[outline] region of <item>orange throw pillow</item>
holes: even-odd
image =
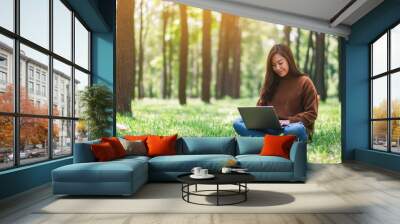
[[[103,162],[104,161],[109,161],[117,158],[117,155],[116,157],[115,152],[111,144],[107,142],[103,142],[98,144],[93,144],[91,145],[91,149],[97,161]]]
[[[176,134],[172,136],[148,136],[146,141],[148,148],[148,156],[155,157],[155,156],[168,155],[175,155],[176,153],[176,146],[177,134]]]
[[[269,135],[265,135],[264,138],[264,144],[262,149],[261,150],[260,155],[265,156],[278,156],[283,157],[287,159],[290,159],[290,149],[292,145],[296,138],[296,136],[292,135],[281,136]]]
[[[115,154],[117,158],[125,157],[126,156],[126,152],[123,146],[117,137],[103,137],[101,140],[101,142],[106,142],[110,143],[110,144],[114,150]]]

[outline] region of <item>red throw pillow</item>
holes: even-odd
[[[117,157],[118,158],[124,157],[126,156],[126,152],[123,146],[117,137],[103,137],[101,140],[101,142],[106,142],[110,143],[115,152],[115,154]]]
[[[115,152],[112,146],[109,142],[104,142],[97,144],[93,144],[91,145],[91,149],[96,159],[96,160],[101,162],[103,161],[107,161],[112,160],[117,158],[117,155],[116,157]]]
[[[290,149],[292,145],[296,138],[296,136],[292,135],[281,136],[269,135],[265,135],[264,138],[264,144],[262,149],[261,150],[260,155],[265,156],[279,156],[288,159],[290,158]]]
[[[148,136],[146,141],[148,148],[148,156],[155,157],[153,156],[170,155],[175,155],[176,153],[176,146],[177,134],[170,136]]]

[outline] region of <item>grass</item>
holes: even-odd
[[[238,106],[246,106],[255,105],[256,99],[227,99],[212,101],[211,104],[206,104],[197,99],[188,99],[188,104],[184,106],[179,105],[178,100],[145,99],[134,102],[132,106],[133,115],[117,114],[117,126],[125,125],[125,128],[118,129],[118,135],[122,136],[126,134],[145,134],[168,135],[178,133],[179,136],[234,136],[235,134],[232,125],[233,120],[239,116],[237,109]],[[321,163],[336,163],[340,162],[341,141],[340,136],[340,103],[335,99],[329,99],[324,103],[320,102],[319,111],[312,143],[308,145],[308,158],[310,162]]]

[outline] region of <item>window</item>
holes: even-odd
[[[14,16],[14,0],[1,0],[0,3],[0,26],[11,31],[14,31],[14,24],[13,20]]]
[[[0,84],[2,85],[6,85],[7,83],[7,74],[5,72],[1,71],[0,72]]]
[[[22,165],[35,162],[46,160],[49,158],[48,147],[49,146],[48,141],[48,137],[47,133],[48,129],[48,119],[41,118],[22,117],[20,120],[20,145],[19,149],[20,162]],[[38,100],[37,104],[41,104]],[[32,135],[33,132],[36,135]]]
[[[31,80],[35,79],[34,78],[34,74],[33,67],[31,66],[29,66],[29,71],[28,72],[30,81]]]
[[[72,17],[72,12],[59,0],[53,0],[53,30],[54,52],[67,59],[72,60],[71,55],[72,41],[71,43],[72,35],[72,25],[71,21]]]
[[[13,142],[14,136],[14,128],[13,117],[11,116],[6,116],[0,115],[0,122],[2,125],[1,127],[2,131],[1,133],[7,133],[7,135],[2,136],[2,138],[0,142],[0,170],[10,168],[14,166],[14,150],[13,152],[14,144],[14,140]]]
[[[80,97],[81,93],[85,88],[85,87],[89,86],[89,75],[78,70],[75,70],[75,117],[79,117],[81,113],[80,101]]]
[[[33,94],[34,92],[34,85],[32,81],[29,81],[28,84],[28,90],[29,94]]]
[[[0,33],[0,73],[0,112],[9,112],[9,113],[14,111],[14,85],[13,80],[14,72],[11,65],[10,66],[7,64],[12,62],[6,60],[13,58],[14,45],[13,40],[5,36]],[[1,15],[3,12],[3,8],[0,9],[0,22],[4,15]],[[1,1],[0,6],[5,2]],[[0,140],[1,138],[3,136],[0,136]],[[1,165],[1,159],[0,162]]]
[[[36,76],[35,76],[37,81],[40,81],[40,70],[36,69]]]
[[[79,121],[79,113],[74,113],[75,100],[79,100],[78,94],[84,86],[88,86],[91,74],[90,67],[90,32],[82,21],[76,16],[67,1],[57,0],[0,0],[0,63],[0,83],[6,83],[7,88],[0,86],[0,122],[2,131],[0,133],[0,170],[8,169],[61,157],[72,155],[74,142],[78,139],[87,139],[87,130],[84,122]],[[15,77],[19,82],[19,87],[15,88]],[[13,89],[18,89],[20,94],[15,94]],[[18,3],[19,7],[14,7],[14,2]],[[19,58],[19,62],[15,62],[14,58]],[[16,127],[19,132],[12,132]],[[14,107],[20,109],[14,112]],[[20,22],[14,24],[14,20]],[[20,97],[14,99],[14,95]]]
[[[55,136],[53,139],[53,147],[54,145],[53,153],[53,157],[59,157],[67,155],[70,155],[72,152],[72,121],[70,120],[62,120],[56,119],[58,120],[53,120],[53,136]]]
[[[76,64],[77,64],[86,69],[89,69],[89,33],[79,20],[75,18],[75,60]]]
[[[47,49],[48,49],[49,45],[49,13],[44,13],[49,11],[49,0],[34,0],[36,1],[28,0],[20,0],[20,32],[22,36],[39,45]]]
[[[53,103],[58,103],[58,97],[60,93],[60,99],[63,104],[64,102],[64,96],[67,95],[72,95],[72,93],[70,89],[65,89],[64,84],[68,83],[72,84],[72,70],[71,66],[69,66],[55,59],[53,61],[54,70],[53,68],[53,89],[55,93],[53,96]],[[68,107],[65,114],[62,115],[64,116],[72,117],[72,108]],[[58,110],[53,110],[53,114],[58,114],[61,112]],[[70,98],[71,102],[67,102],[70,106],[72,103],[72,98]]]
[[[42,96],[46,97],[46,86],[43,86],[42,84]]]
[[[5,92],[6,90],[6,86],[8,82],[7,79],[7,56],[4,54],[0,53],[0,91]]]
[[[377,150],[395,153],[400,153],[400,93],[398,89],[400,85],[400,25],[398,25],[388,30],[378,38],[370,45],[371,61],[371,73],[370,77],[371,93],[371,148]]]
[[[7,56],[2,54],[0,54],[0,67],[6,68],[7,66]]]

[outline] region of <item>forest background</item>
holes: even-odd
[[[308,148],[309,160],[313,162],[340,162],[340,107],[339,42],[338,37],[293,27],[279,25],[197,8],[160,0],[128,0],[118,1],[117,14],[117,135],[134,134],[153,134],[168,135],[176,133],[181,136],[235,136],[231,123],[238,115],[237,106],[255,106],[264,79],[267,53],[275,43],[286,43],[292,50],[299,69],[312,79],[320,97],[319,112],[313,139]]]

